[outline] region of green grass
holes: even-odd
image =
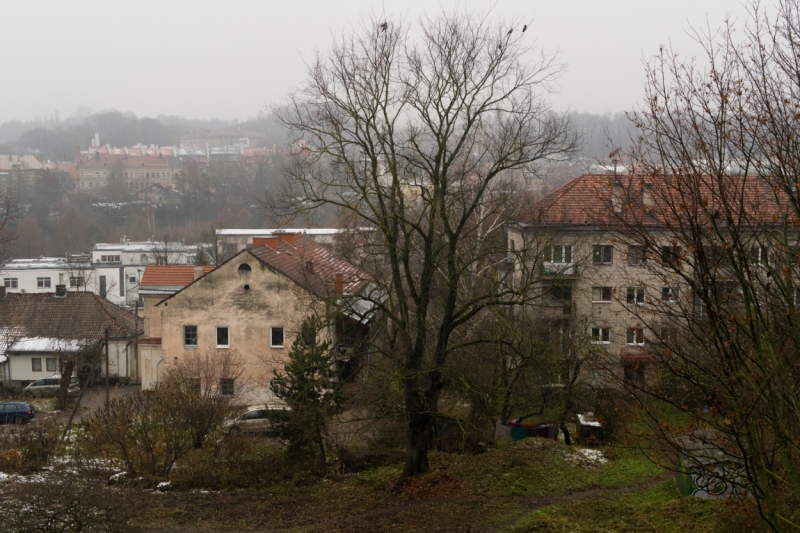
[[[753,516],[748,516],[726,502],[680,497],[672,479],[667,479],[653,487],[639,492],[608,494],[543,508],[533,512],[518,521],[506,531],[510,533],[531,533],[538,532],[559,533],[608,532],[623,533],[632,532],[642,533],[657,532],[670,533],[758,531],[764,530],[761,525]]]

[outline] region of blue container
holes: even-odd
[[[513,440],[522,440],[528,436],[527,429],[523,427],[517,426],[511,426],[511,436]]]

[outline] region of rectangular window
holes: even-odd
[[[705,303],[700,295],[694,294],[693,305],[694,317],[697,319],[701,319],[706,318],[707,315]]]
[[[613,260],[613,245],[594,245],[593,250],[593,264],[598,265],[603,265],[612,264]]]
[[[271,327],[271,347],[276,348],[280,348],[284,347],[284,327]]]
[[[235,380],[231,378],[220,378],[219,385],[221,393],[225,396],[233,396],[235,392]]]
[[[547,299],[552,303],[559,304],[572,303],[572,287],[568,286],[553,285],[547,288]]]
[[[50,288],[51,286],[51,278],[47,277],[38,277],[37,280],[37,288]]]
[[[677,339],[677,329],[669,326],[663,326],[660,328],[659,335],[660,341],[665,345],[669,346],[675,343]]]
[[[667,302],[676,302],[679,296],[680,289],[677,287],[662,287],[661,296],[662,301]]]
[[[41,358],[32,358],[32,371],[35,372],[41,372],[42,370],[42,362]]]
[[[626,331],[626,344],[636,346],[640,346],[644,345],[644,332],[643,328],[628,328]]]
[[[611,302],[612,298],[612,287],[592,287],[592,302]]]
[[[556,245],[554,246],[548,246],[544,248],[544,261],[546,262],[561,263],[568,264],[572,263],[572,245]]]
[[[229,327],[216,327],[216,348],[226,348],[230,347]]]
[[[80,276],[75,276],[77,277],[70,277],[70,287],[76,288],[81,287],[85,285],[85,281],[84,278]]]
[[[50,372],[54,372],[57,371],[57,359],[55,358],[46,358],[46,370]]]
[[[4,286],[7,288],[18,288],[18,278],[4,278]]]
[[[610,328],[604,328],[598,327],[591,329],[591,342],[594,344],[610,344]]]
[[[198,343],[198,327],[194,325],[184,325],[184,347],[197,347]]]
[[[645,291],[644,287],[627,287],[627,304],[632,305],[645,305]]]
[[[633,266],[640,266],[644,264],[645,260],[645,248],[641,246],[629,246],[628,251],[628,265]]]
[[[660,256],[661,262],[663,266],[669,266],[676,267],[680,266],[680,257],[681,255],[679,246],[674,245],[669,246],[660,246]]]
[[[136,281],[136,276],[134,275],[130,276],[129,277],[129,282],[131,283],[135,283]]]
[[[751,250],[751,262],[755,264],[768,264],[768,248],[765,246],[753,246]]]
[[[624,381],[625,385],[642,387],[645,383],[645,362],[637,361],[635,362],[624,362],[623,365]]]

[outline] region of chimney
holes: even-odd
[[[193,280],[197,280],[199,278],[203,275],[204,271],[202,267],[194,267],[193,272]]]
[[[275,237],[263,237],[265,238],[253,237],[253,247],[257,247],[259,246],[266,245],[275,250],[277,250],[278,244],[278,239]]]
[[[295,244],[295,236],[297,236],[293,233],[286,233],[284,234],[277,234],[277,237],[281,240],[282,240],[288,244],[294,246]]]
[[[342,295],[343,293],[343,277],[342,273],[338,272],[335,276],[335,281],[334,285],[335,291],[337,294]]]
[[[65,298],[67,294],[67,290],[66,285],[62,284],[57,284],[55,287],[55,297],[60,298]]]

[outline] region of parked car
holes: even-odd
[[[236,435],[243,433],[265,433],[271,428],[269,413],[276,410],[284,410],[287,408],[262,405],[250,406],[243,414],[230,418],[223,421],[222,428],[224,432]]]
[[[0,423],[9,423],[20,424],[24,422],[29,422],[35,418],[35,409],[31,404],[21,401],[4,401],[0,403]]]
[[[56,396],[59,390],[61,382],[61,375],[54,375],[49,377],[40,379],[31,383],[24,388],[24,393],[34,396]],[[67,392],[68,396],[72,396],[77,395],[80,391],[80,387],[77,378],[71,377]]]

